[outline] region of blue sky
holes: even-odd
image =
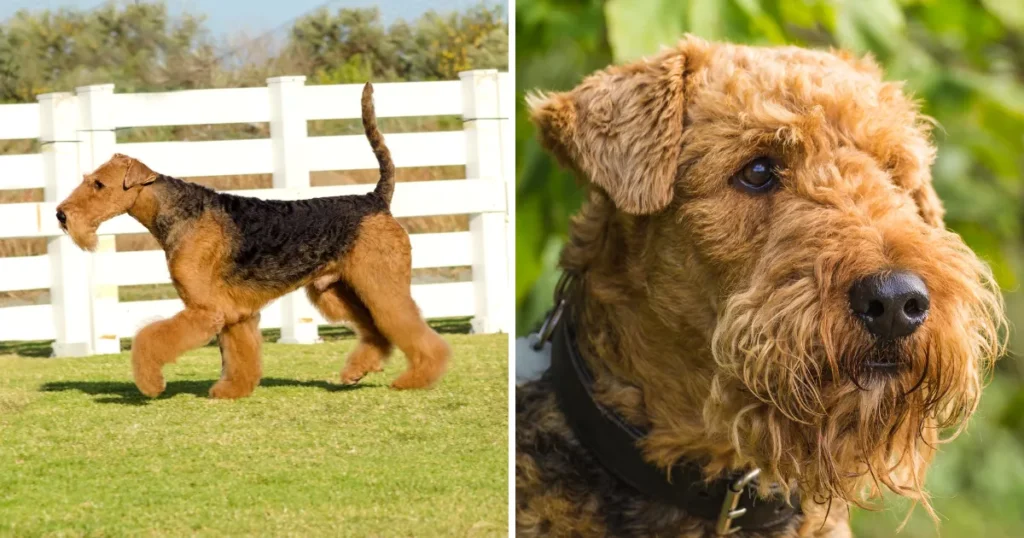
[[[172,13],[184,11],[206,15],[207,27],[218,37],[237,31],[243,31],[249,34],[269,31],[298,16],[326,3],[328,8],[334,10],[343,7],[379,7],[386,23],[399,18],[414,18],[429,9],[440,11],[458,10],[479,4],[481,0],[341,0],[330,2],[323,0],[164,0]],[[38,10],[65,7],[90,8],[105,4],[107,0],[0,0],[0,21],[6,20],[20,9]],[[507,5],[507,0],[485,0],[488,5]],[[117,0],[122,3],[132,0]]]

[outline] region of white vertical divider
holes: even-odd
[[[303,104],[305,76],[284,76],[268,78],[271,112],[270,132],[273,150],[274,171],[272,184],[274,188],[310,188],[309,164],[305,154],[307,136],[307,121]],[[319,341],[313,308],[305,297],[305,291],[300,289],[281,298],[282,311],[280,343],[297,344],[310,344]]]
[[[473,263],[472,267],[476,308],[471,328],[477,333],[491,333],[508,332],[505,300],[508,288],[508,238],[506,217],[508,210],[506,196],[506,209],[502,212],[476,214],[470,216],[470,231],[473,243]],[[501,182],[505,181],[502,164],[501,131],[501,109],[499,101],[499,75],[497,70],[474,70],[459,73],[463,92],[463,118],[467,144],[467,158],[466,171],[469,178]]]
[[[112,122],[114,115],[111,109],[114,90],[114,84],[104,84],[80,87],[76,89],[79,108],[79,164],[81,173],[90,173],[111,158],[115,150],[116,140],[115,126]],[[120,352],[120,336],[118,332],[118,287],[114,285],[93,285],[92,290],[92,338],[93,352],[97,354],[115,354]],[[95,253],[114,253],[116,249],[114,235],[101,235]],[[93,274],[96,274],[96,263],[100,256],[92,255]]]
[[[513,77],[508,73],[500,73],[499,78],[500,144],[502,159],[502,169],[504,173],[506,188],[506,215],[507,251],[507,290],[505,295],[507,308],[511,309],[514,305],[515,287],[514,273],[515,249],[515,190],[516,186],[515,177],[515,135],[514,126],[515,112],[514,108],[515,98],[515,89]],[[506,318],[506,328],[510,334],[514,325],[513,319]]]
[[[51,302],[55,328],[54,357],[93,355],[91,303],[91,262],[88,254],[77,247],[67,234],[48,238],[47,248],[53,277],[51,289]],[[58,203],[64,200],[81,181],[78,158],[78,128],[79,112],[77,98],[69,92],[41,94],[37,97],[40,107],[40,138],[45,177],[44,194],[46,201]],[[55,215],[41,215],[40,218],[55,218]]]

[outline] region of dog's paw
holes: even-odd
[[[419,371],[409,370],[402,374],[391,383],[391,388],[397,390],[422,389],[429,388],[437,381]]]
[[[365,376],[365,372],[350,372],[346,370],[343,370],[340,377],[342,385],[354,385],[358,383]]]
[[[155,398],[162,394],[166,388],[166,383],[161,374],[157,373],[155,375],[143,376],[145,377],[136,376],[135,383],[142,394],[150,398]]]
[[[375,373],[383,371],[383,367],[379,360],[376,361],[371,364],[359,364],[359,361],[350,361],[343,369],[340,376],[341,383],[347,385],[355,385],[369,373]]]
[[[210,388],[209,395],[211,398],[220,399],[235,399],[248,396],[253,392],[254,388],[244,384],[232,383],[222,378]]]
[[[353,385],[359,382],[369,373],[381,372],[384,369],[378,365],[368,368],[362,367],[346,366],[342,371],[340,377],[342,385]]]
[[[148,362],[141,360],[138,350],[133,350],[133,356],[132,365],[133,377],[136,387],[147,397],[154,398],[163,393],[166,387],[166,383],[161,371],[160,367]]]

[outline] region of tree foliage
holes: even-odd
[[[457,77],[458,72],[483,66],[506,70],[508,63],[508,27],[499,8],[482,5],[463,12],[439,13],[431,11],[412,22],[399,21],[389,27],[383,25],[378,8],[342,9],[334,13],[322,9],[299,19],[291,30],[287,52],[297,62],[306,64],[309,72],[316,73],[317,78],[337,82],[347,82],[366,79],[366,75],[385,80],[449,80]]]
[[[0,25],[0,102],[34,102],[37,94],[55,91],[72,91],[80,85],[115,82],[118,91],[156,91],[180,89],[263,85],[268,75],[307,74],[310,83],[340,83],[380,80],[398,81],[455,79],[459,71],[480,68],[508,69],[508,26],[501,9],[484,3],[460,12],[428,12],[411,21],[400,20],[386,27],[377,9],[342,9],[332,12],[324,9],[299,17],[278,43],[271,37],[235,40],[229,47],[212,37],[199,14],[170,15],[163,1],[131,3],[109,3],[96,9],[22,10]]]
[[[131,4],[121,7],[109,4],[90,11],[67,9],[40,12],[20,11],[0,26],[0,102],[33,102],[37,94],[55,91],[72,91],[76,86],[101,81],[119,81],[124,89],[130,91],[137,88],[162,89],[172,86],[185,87],[204,84],[204,80],[196,80],[195,74],[207,72],[216,59],[200,18],[189,14],[172,20],[163,4]]]

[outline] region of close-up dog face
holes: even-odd
[[[648,322],[687,336],[688,349],[654,358],[653,370],[680,371],[709,382],[675,385],[687,397],[644,396],[653,429],[651,439],[673,458],[670,435],[687,430],[674,419],[697,400],[702,407],[704,442],[723,441],[739,460],[755,464],[775,480],[793,476],[809,498],[858,500],[882,485],[903,495],[922,499],[924,473],[937,443],[959,430],[975,408],[989,367],[1001,352],[1002,301],[989,269],[956,235],[944,228],[942,207],[931,183],[930,167],[936,153],[929,139],[930,122],[896,82],[885,82],[876,64],[839,53],[712,44],[693,38],[652,58],[598,72],[569,92],[531,96],[530,105],[544,145],[615,208],[605,224],[616,229],[631,262],[620,274],[637,281]]]
[[[128,211],[136,201],[143,187],[151,183],[157,178],[157,174],[140,161],[121,154],[116,154],[92,173],[83,176],[83,181],[57,208],[56,216],[60,226],[80,248],[91,250],[95,248],[98,240],[96,231],[103,222]]]

